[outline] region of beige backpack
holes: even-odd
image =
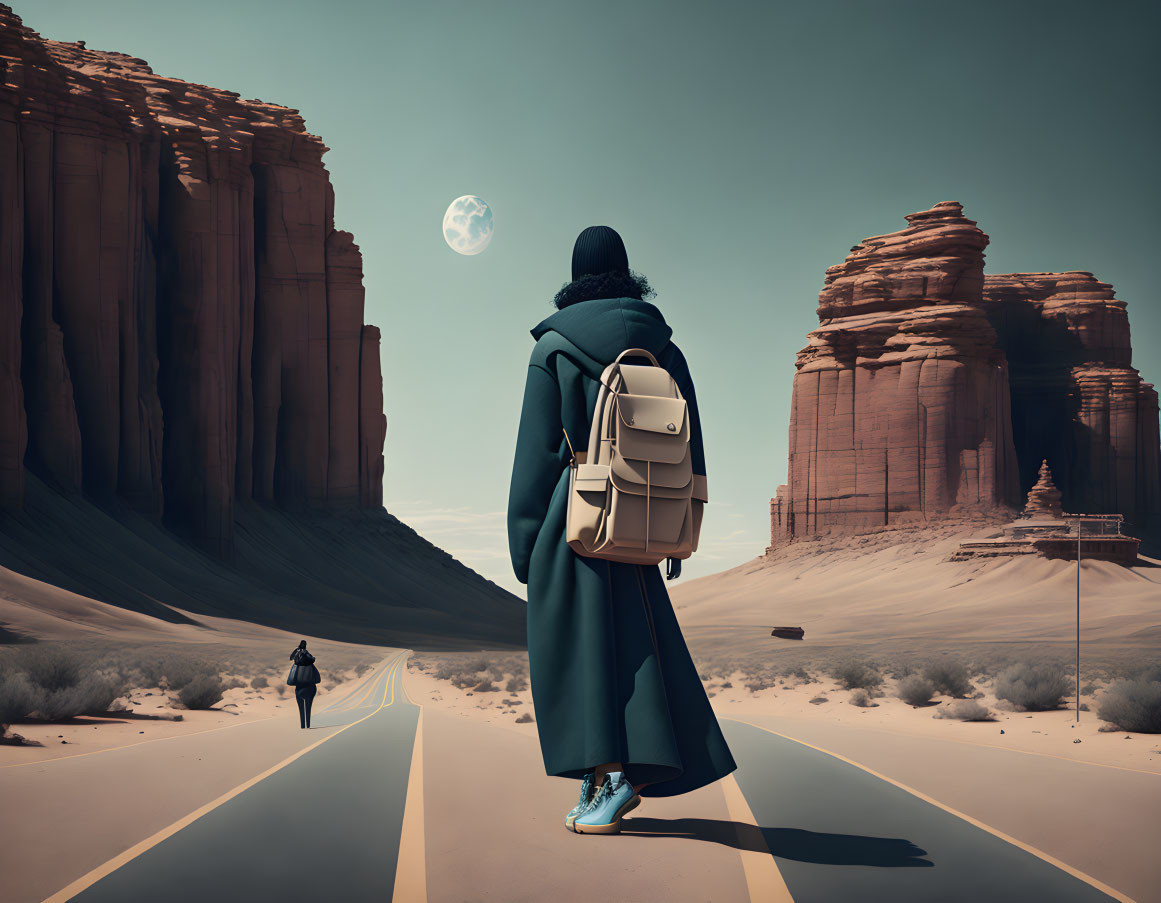
[[[650,352],[635,348],[624,351],[603,372],[586,452],[575,453],[565,430],[571,456],[566,538],[572,548],[582,556],[654,566],[666,558],[686,559],[696,550],[706,493],[704,475],[693,475],[688,406],[674,380]],[[641,356],[651,361],[653,365],[620,364],[625,356]]]

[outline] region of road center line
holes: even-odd
[[[740,844],[739,850],[748,891],[750,903],[795,903],[778,867],[777,862],[768,849],[764,852],[747,849]],[[724,777],[721,785],[730,819],[735,823],[759,826],[733,774]]]

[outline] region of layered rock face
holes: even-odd
[[[383,421],[378,329],[364,326],[361,256],[350,235],[333,227],[334,195],[321,158],[327,149],[293,109],[240,98],[238,94],[158,76],[141,59],[41,39],[0,4],[0,436],[0,505],[20,506],[25,465],[54,486],[100,499],[115,497],[178,528],[216,552],[230,549],[236,498],[253,498],[293,508],[381,506]]]
[[[829,268],[819,300],[820,327],[808,335],[808,345],[798,355],[791,414],[789,481],[774,502],[772,540],[833,530],[860,529],[941,516],[954,511],[992,510],[1012,502],[1018,490],[1010,423],[1006,366],[993,330],[979,304],[987,236],[952,202],[907,217],[910,226],[902,231],[865,240],[853,248],[845,263]]]
[[[1133,367],[1129,322],[1125,302],[1115,298],[1113,287],[1084,272],[987,275],[983,292],[987,311],[1009,363],[1015,447],[1021,464],[1022,486],[1035,481],[1037,462],[1048,459],[1066,510],[1083,513],[1119,513],[1136,527],[1148,527],[1161,513],[1161,489],[1157,393]]]
[[[1070,512],[1124,514],[1129,523],[1149,527],[1161,513],[1157,393],[1132,367],[1126,305],[1088,272],[983,275],[983,258],[988,239],[955,203],[946,202],[907,217],[909,228],[855,245],[844,263],[828,269],[818,308],[820,323],[797,358],[791,414],[789,480],[771,501],[771,543],[828,531],[859,531],[900,522],[1012,512],[1037,480],[1040,461],[1048,460]]]

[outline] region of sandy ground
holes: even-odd
[[[785,685],[752,692],[744,687],[748,676],[737,671],[727,679],[718,678],[703,682],[719,717],[747,718],[769,716],[852,727],[1039,754],[1074,761],[1137,770],[1161,775],[1161,735],[1109,731],[1093,711],[1082,711],[1078,724],[1071,709],[1032,713],[1016,711],[987,691],[995,681],[975,682],[985,694],[976,701],[990,709],[995,722],[964,722],[937,716],[951,706],[953,699],[936,695],[931,706],[913,707],[894,696],[893,680],[885,680],[882,696],[872,698],[872,707],[860,708],[849,703],[853,692],[840,688],[835,680],[823,677],[807,684],[790,677]],[[535,722],[517,723],[516,718],[528,713],[535,717],[530,689],[511,693],[502,691],[481,693],[456,687],[433,676],[431,666],[417,671],[415,659],[409,662],[407,689],[414,699],[444,711],[483,723],[537,737]],[[506,705],[503,700],[517,700],[520,705]],[[426,656],[417,657],[420,664],[430,661]]]
[[[1069,642],[1075,631],[1076,562],[1050,560],[1036,556],[948,561],[961,541],[994,532],[976,527],[935,527],[903,529],[867,535],[798,542],[733,569],[678,585],[670,594],[683,627],[721,627],[739,625],[804,627],[808,642],[825,644],[920,638],[937,641]],[[1102,561],[1085,561],[1081,573],[1083,642],[1121,642],[1161,650],[1161,566],[1144,557],[1133,569]]]

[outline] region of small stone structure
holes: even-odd
[[[1043,460],[1038,473],[1038,480],[1029,492],[1023,514],[1024,518],[1034,518],[1038,517],[1058,519],[1062,518],[1061,493],[1053,481],[1051,472],[1046,459]]]
[[[1140,540],[1121,533],[1122,516],[1118,514],[1106,515],[1085,515],[1065,514],[1061,507],[1061,493],[1055,486],[1047,460],[1043,460],[1039,470],[1037,482],[1028,493],[1027,502],[1021,517],[986,538],[962,542],[951,558],[954,562],[978,557],[1002,557],[1033,555],[1057,559],[1076,560],[1078,545],[1077,529],[1080,530],[1079,544],[1082,557],[1086,559],[1105,560],[1131,567],[1136,561]]]

